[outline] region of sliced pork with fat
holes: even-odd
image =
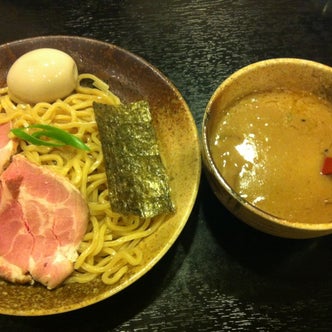
[[[35,280],[51,289],[56,287],[64,281],[73,271],[73,262],[77,256],[77,249],[86,231],[88,220],[88,206],[79,191],[66,179],[53,173],[46,168],[33,164],[21,155],[16,155],[8,167],[0,177],[0,276],[11,282],[31,283]]]

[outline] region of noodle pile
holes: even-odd
[[[50,104],[42,102],[32,106],[28,104],[16,104],[10,99],[7,88],[0,88],[0,124],[11,121],[14,128],[24,127],[34,124],[48,124],[60,128],[77,136],[89,147],[90,151],[77,150],[71,147],[51,147],[31,145],[24,141],[20,141],[19,150],[30,161],[47,167],[54,172],[65,177],[78,188],[88,203],[90,214],[90,219],[87,232],[78,250],[78,257],[74,265],[75,271],[66,281],[66,283],[84,283],[100,277],[105,284],[113,284],[119,281],[129,270],[131,266],[142,264],[143,256],[141,251],[137,246],[140,240],[154,232],[158,228],[162,218],[144,219],[134,216],[122,216],[111,211],[108,196],[107,182],[101,144],[92,106],[94,101],[109,104],[120,104],[119,99],[108,90],[108,86],[98,78],[90,74],[80,74],[76,90],[68,97]],[[87,87],[82,83],[87,80],[92,81],[95,87]]]

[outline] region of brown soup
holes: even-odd
[[[230,186],[242,197],[259,208],[278,217],[293,221],[307,223],[324,223],[332,221],[332,176],[321,175],[322,163],[326,155],[332,155],[332,104],[314,95],[306,93],[280,90],[275,90],[269,92],[255,93],[240,100],[226,111],[222,113],[212,134],[211,153],[218,169]]]

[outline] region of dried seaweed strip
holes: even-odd
[[[144,101],[140,101],[126,105],[121,104],[116,106],[94,103],[95,116],[99,130],[104,156],[109,189],[110,201],[113,211],[124,214],[133,214],[142,217],[152,217],[164,213],[169,213],[174,211],[174,206],[171,200],[168,179],[165,168],[162,162],[156,137],[151,120],[151,116],[148,103]]]

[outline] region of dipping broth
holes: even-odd
[[[332,155],[332,103],[307,92],[299,92],[280,90],[274,90],[268,92],[252,94],[238,101],[225,111],[221,112],[216,126],[212,129],[210,146],[213,159],[219,171],[228,183],[241,197],[262,210],[275,216],[295,222],[310,223],[326,223],[332,221],[332,176],[322,175],[321,170],[323,162],[325,156]]]

